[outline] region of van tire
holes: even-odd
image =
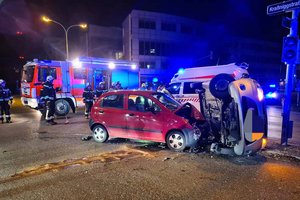
[[[55,114],[58,116],[65,116],[69,113],[70,109],[70,104],[68,103],[69,102],[63,99],[59,99],[55,101]]]
[[[231,75],[223,73],[217,75],[210,81],[209,85],[209,89],[212,95],[217,98],[225,100],[229,98],[230,96],[228,89],[229,83],[233,82],[235,80]]]

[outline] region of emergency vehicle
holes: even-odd
[[[232,75],[236,80],[241,78],[244,76],[249,76],[247,69],[249,64],[243,63],[242,64],[230,63],[232,64],[213,66],[197,67],[184,69],[175,74],[171,80],[169,85],[168,90],[173,96],[175,99],[181,103],[189,102],[199,110],[200,110],[199,99],[198,95],[195,90],[192,86],[193,83],[197,83],[202,82],[200,83],[208,84],[210,80],[219,74],[223,73]]]
[[[137,65],[133,62],[122,60],[117,60],[102,58],[82,57],[74,60],[73,62],[69,61],[43,60],[34,59],[33,61],[28,62],[23,66],[23,70],[21,84],[21,100],[23,105],[36,109],[40,109],[40,92],[42,88],[42,83],[46,81],[46,77],[50,75],[54,78],[53,85],[57,91],[56,95],[57,99],[55,105],[56,115],[63,116],[69,113],[70,107],[74,113],[77,106],[80,105],[84,88],[88,81],[94,89],[101,82],[105,82],[107,90],[111,87],[112,83],[119,81],[124,89],[135,89],[139,87],[139,70]]]

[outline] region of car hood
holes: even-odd
[[[183,117],[189,120],[189,121],[192,120],[192,121],[197,120],[195,121],[201,120],[205,120],[203,116],[200,112],[196,107],[189,103],[186,103],[182,105],[181,106],[172,112],[177,115]]]

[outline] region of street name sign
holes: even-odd
[[[300,0],[292,0],[290,1],[286,1],[274,4],[267,6],[267,13],[268,15],[272,15],[281,13],[294,10],[295,9],[299,9],[300,7]]]

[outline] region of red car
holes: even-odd
[[[204,119],[198,110],[190,104],[186,104],[182,105],[170,97],[165,94],[151,91],[127,90],[113,91],[103,94],[92,107],[91,116],[89,126],[93,133],[93,137],[96,142],[104,142],[109,138],[126,138],[166,143],[170,149],[177,151],[181,151],[188,147],[193,147],[197,142],[200,139],[201,133],[195,124],[204,120]]]

